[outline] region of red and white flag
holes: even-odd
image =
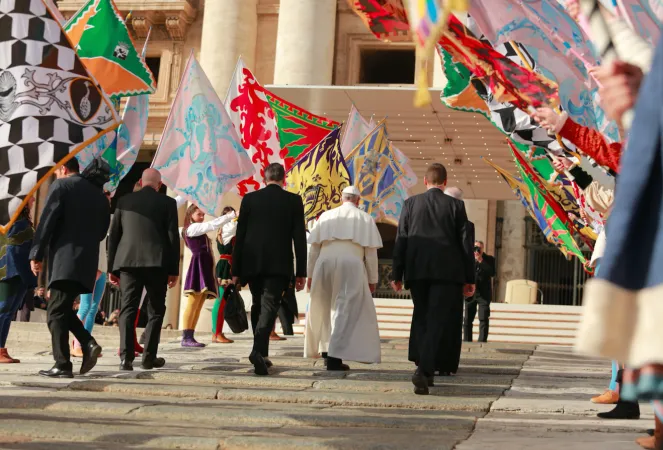
[[[278,133],[276,118],[262,87],[251,72],[240,58],[233,76],[224,105],[247,152],[255,168],[255,174],[237,185],[238,195],[243,196],[247,193],[260,189],[263,185],[264,170],[270,163],[279,163],[285,165],[284,155],[282,153]]]

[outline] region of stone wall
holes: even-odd
[[[525,278],[526,251],[524,246],[526,242],[525,211],[521,203],[516,200],[511,201],[497,201],[497,217],[503,218],[502,237],[501,247],[497,265],[497,274],[496,278],[497,286],[497,290],[494,301],[503,302],[505,298],[506,284],[509,280],[521,279]]]

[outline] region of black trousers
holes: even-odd
[[[55,367],[61,370],[72,370],[72,365],[70,358],[69,333],[71,332],[84,348],[94,339],[86,330],[73,309],[74,302],[79,295],[85,292],[84,288],[76,281],[54,281],[50,286],[51,297],[47,304],[47,324],[52,337],[52,345]]]
[[[437,367],[439,350],[444,349],[453,353],[454,361],[456,352],[460,355],[460,339],[452,339],[458,329],[458,325],[454,325],[454,321],[459,321],[458,314],[458,307],[462,308],[463,297],[462,292],[462,284],[447,283],[427,280],[418,280],[409,283],[414,309],[410,337],[410,359],[417,360],[420,371],[427,376],[432,376]]]
[[[478,310],[480,323],[479,334],[479,342],[487,342],[489,331],[490,302],[477,295],[475,295],[473,299],[466,302],[465,309],[464,332],[464,340],[467,342],[472,342],[473,338],[473,322]]]
[[[251,319],[254,336],[254,341],[253,352],[258,352],[264,357],[269,356],[269,338],[274,326],[284,294],[288,287],[290,280],[286,277],[264,277],[251,280],[249,285],[252,296]]]
[[[121,308],[119,321],[120,333],[120,356],[123,361],[133,361],[135,357],[134,335],[135,331],[134,326],[144,288],[147,292],[145,300],[146,304],[142,308],[147,308],[148,318],[145,334],[145,346],[143,356],[143,361],[150,361],[157,357],[158,347],[160,340],[160,334],[166,309],[165,305],[168,277],[167,273],[162,268],[137,268],[133,269],[123,269],[120,274]]]

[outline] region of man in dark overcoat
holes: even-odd
[[[36,230],[30,255],[32,271],[36,274],[42,271],[44,257],[48,255],[50,301],[47,308],[47,323],[52,336],[52,343],[55,365],[49,370],[40,370],[39,375],[56,378],[72,378],[73,374],[68,341],[70,331],[81,344],[83,351],[83,360],[80,370],[81,375],[87,373],[95,366],[102,349],[85,329],[73,309],[75,299],[81,294],[93,292],[98,266],[100,243],[106,236],[110,221],[110,204],[103,191],[103,185],[109,178],[110,169],[107,162],[96,158],[86,170],[84,176],[80,174],[78,160],[73,157],[56,170],[57,179],[50,187],[44,208]]]

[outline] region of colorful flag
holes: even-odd
[[[554,108],[558,106],[559,102],[556,84],[544,77],[519,66],[484,42],[479,39],[453,15],[449,17],[448,30],[444,32],[439,44],[450,53],[453,58],[471,71],[474,76],[485,82],[498,100],[502,102],[509,102],[526,111],[531,107],[548,106]]]
[[[490,111],[484,101],[478,94],[471,82],[472,75],[470,71],[460,63],[454,61],[450,54],[440,46],[438,45],[437,50],[440,56],[443,71],[446,81],[445,87],[441,93],[441,101],[449,108],[460,111],[478,113],[489,119],[490,119]]]
[[[111,167],[111,180],[103,187],[107,192],[114,192],[117,188],[120,181],[128,174],[136,160],[147,128],[149,105],[149,94],[129,97],[123,112],[122,121],[117,131],[117,139],[109,133],[106,139],[100,139],[92,145],[87,147],[77,155],[81,167],[87,167],[97,155],[101,154]],[[151,32],[150,30],[144,45],[141,57],[144,59]]]
[[[156,84],[153,76],[146,64],[136,50],[122,15],[112,0],[89,0],[69,21],[65,27],[68,36],[74,46],[79,56],[88,69],[99,81],[105,93],[114,97],[121,97],[154,93]]]
[[[483,80],[500,101],[513,103],[520,108],[526,110],[530,107],[548,106],[555,107],[559,104],[556,85],[545,78],[515,64],[506,57],[478,39],[454,16],[450,14],[446,30],[438,42],[456,61],[463,64],[474,76]],[[353,0],[353,9],[364,21],[372,32],[380,39],[390,38],[390,35],[385,35],[382,25],[388,23],[391,30],[398,30],[394,35],[398,40],[403,37],[409,26],[406,17],[398,12],[402,8],[402,0]]]
[[[361,141],[372,131],[375,126],[371,126],[370,122],[366,121],[364,118],[353,104],[350,111],[347,122],[343,125],[344,132],[341,144],[341,149],[343,156],[347,158],[348,156]]]
[[[418,75],[417,79],[418,91],[415,101],[415,106],[424,106],[431,103],[431,98],[428,89],[428,76],[427,63],[431,58],[436,45],[446,24],[451,10],[468,11],[468,0],[444,0],[444,4],[439,0],[408,0],[406,3],[408,7],[407,14],[408,21],[412,31],[417,50]]]
[[[41,0],[28,0],[17,2],[0,2],[0,55],[0,89],[2,96],[0,103],[0,166],[0,232],[7,233],[30,196],[34,195],[41,184],[52,175],[55,169],[74,156],[89,144],[117,128],[119,120],[109,100],[97,87],[97,82],[87,71],[73,49],[60,25],[48,6]],[[33,33],[26,30],[38,30]]]
[[[192,51],[186,66],[152,166],[161,172],[163,182],[178,194],[195,204],[209,215],[217,215],[218,201],[221,195],[231,189],[240,181],[253,174],[254,169],[248,156],[221,101],[216,94],[214,88],[195,58]]]
[[[345,130],[342,141],[341,147],[344,157],[347,159],[352,152],[376,127],[372,118],[369,122],[361,115],[353,104],[348,119],[344,126]],[[389,144],[397,162],[403,170],[404,174],[402,181],[402,189],[406,192],[418,183],[417,176],[409,164],[409,159],[397,148],[390,142]]]
[[[509,186],[516,196],[521,202],[530,216],[537,224],[543,233],[547,241],[556,246],[561,250],[563,254],[567,255],[565,248],[561,246],[556,236],[552,233],[552,229],[543,214],[532,201],[532,195],[527,187],[520,179],[513,176],[507,171],[484,157],[484,161],[492,167],[493,167]]]
[[[286,152],[285,157],[285,166],[287,171],[297,159],[315,146],[335,128],[342,124],[309,112],[287,101],[264,89],[265,94],[272,109],[275,113],[281,149]]]
[[[331,132],[312,149],[297,160],[286,174],[287,190],[300,195],[304,204],[305,219],[306,223],[317,218],[322,213],[341,205],[342,201],[342,190],[350,184],[350,178],[340,147],[340,126]]]
[[[355,12],[378,39],[382,41],[410,41],[410,27],[408,24],[406,9],[402,0],[347,0]]]
[[[347,158],[347,167],[353,184],[358,187],[361,197],[359,206],[366,212],[370,214],[377,220],[387,217],[397,221],[401,211],[402,204],[407,197],[407,192],[403,190],[403,184],[405,173],[398,160],[388,139],[385,121],[383,120],[353,151]],[[388,214],[383,208],[390,197],[394,197],[388,202],[391,209]],[[396,204],[396,209],[390,206]],[[404,194],[405,198],[401,198]]]
[[[556,0],[535,0],[525,3],[514,4],[508,0],[479,0],[471,4],[471,18],[467,21],[471,30],[482,30],[486,39],[499,51],[507,56],[514,62],[527,69],[543,75],[556,83],[559,88],[560,104],[575,122],[600,131],[613,141],[619,139],[617,125],[608,119],[599,104],[598,86],[588,73],[588,69],[599,65],[599,60],[594,56],[592,43],[581,28],[566,12],[563,6]],[[503,51],[500,47],[507,45]]]
[[[652,46],[656,46],[661,33],[660,30],[663,25],[663,3],[659,0],[618,0],[618,5],[621,16],[625,18],[629,25],[643,38],[649,42]]]
[[[582,225],[570,217],[570,214],[578,218],[580,217],[579,206],[578,202],[569,200],[566,193],[558,186],[547,183],[536,171],[519,150],[509,141],[511,151],[516,160],[516,165],[522,174],[523,181],[531,184],[536,187],[538,193],[544,200],[551,213],[555,215],[570,230],[577,231],[590,248],[593,248],[593,243],[597,238],[597,234],[589,227],[583,224]]]
[[[239,182],[237,189],[240,196],[259,189],[263,186],[264,169],[271,163],[279,163],[285,165],[286,150],[281,149],[276,118],[263,89],[251,72],[239,58],[224,105],[241,140],[242,145],[247,151],[255,168],[255,173],[248,178]]]

